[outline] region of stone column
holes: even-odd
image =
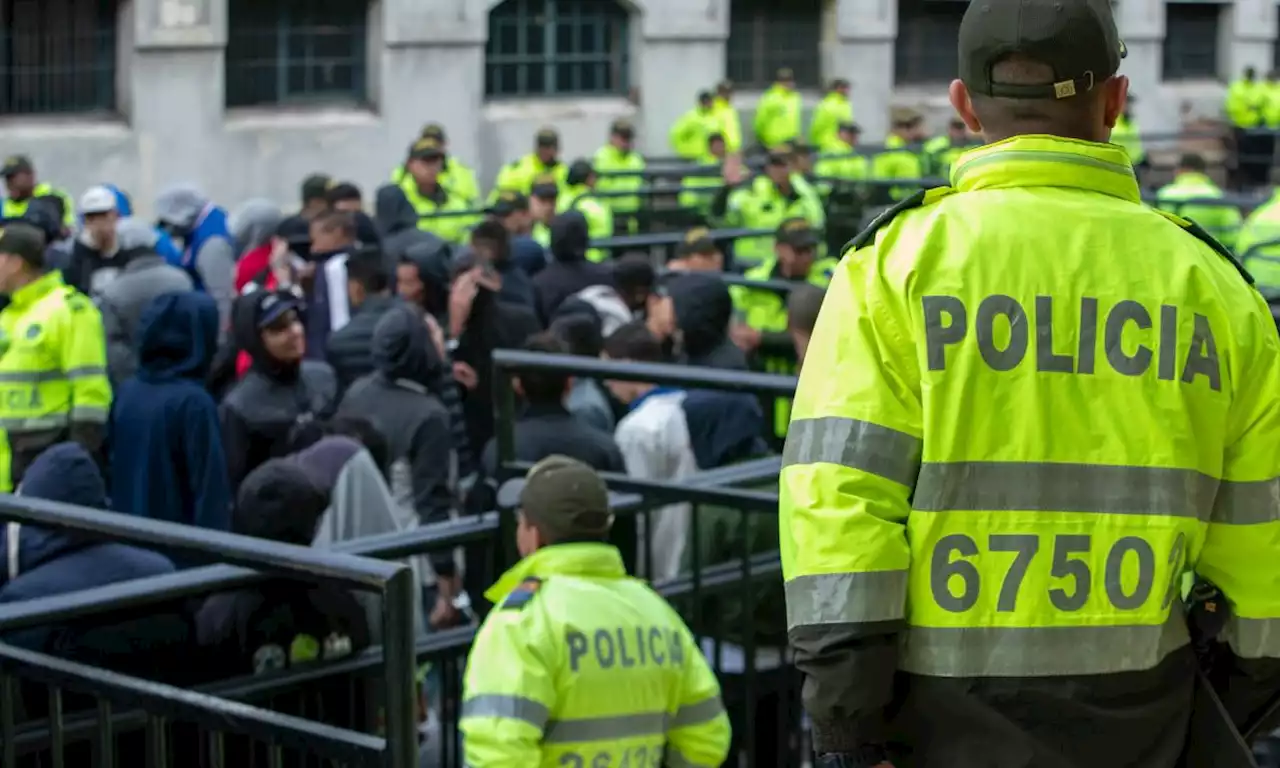
[[[729,0],[633,0],[636,13],[632,22],[640,25],[640,47],[632,54],[638,57],[641,110],[639,115],[640,149],[649,155],[666,156],[671,154],[667,133],[680,116],[694,105],[699,91],[712,89],[725,73],[725,46],[728,34]]]
[[[861,125],[866,142],[877,142],[887,133],[889,122],[889,107],[894,89],[894,48],[897,32],[897,0],[839,0],[836,15],[836,39],[831,53],[832,71],[825,73],[828,77],[844,77],[851,82],[855,120]]]

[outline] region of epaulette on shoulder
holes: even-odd
[[[1232,265],[1248,284],[1253,285],[1256,280],[1230,250],[1194,221],[1164,210],[1152,207],[1155,211],[1207,245]]]
[[[521,610],[534,598],[541,586],[542,580],[536,577],[530,577],[523,580],[504,600],[500,608],[504,610]]]
[[[873,242],[877,232],[888,224],[902,212],[934,203],[955,191],[952,187],[938,187],[930,189],[922,189],[895,204],[880,214],[861,232],[850,241],[843,249],[841,253],[849,253],[857,250]]]
[[[66,303],[69,309],[74,312],[80,312],[85,310],[92,306],[90,299],[74,288],[69,287],[66,296]]]

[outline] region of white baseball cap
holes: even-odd
[[[104,186],[96,186],[88,189],[82,196],[79,203],[79,212],[83,214],[96,214],[109,212],[117,209],[117,198],[111,190]]]

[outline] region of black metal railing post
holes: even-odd
[[[417,700],[413,621],[415,600],[422,600],[412,572],[407,566],[401,566],[386,582],[383,600],[383,633],[385,709],[386,716],[387,768],[414,768],[418,763],[416,707]]]

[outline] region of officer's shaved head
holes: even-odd
[[[1001,98],[977,94],[969,94],[972,111],[981,125],[983,135],[990,141],[1026,134],[1045,134],[1094,141],[1106,141],[1106,136],[1101,134],[1105,124],[1106,82],[1096,84],[1092,90],[1080,92],[1070,98],[1054,99]],[[1054,72],[1049,66],[1019,55],[1010,55],[992,66],[991,81],[1011,85],[1031,85],[1050,84],[1054,82]]]

